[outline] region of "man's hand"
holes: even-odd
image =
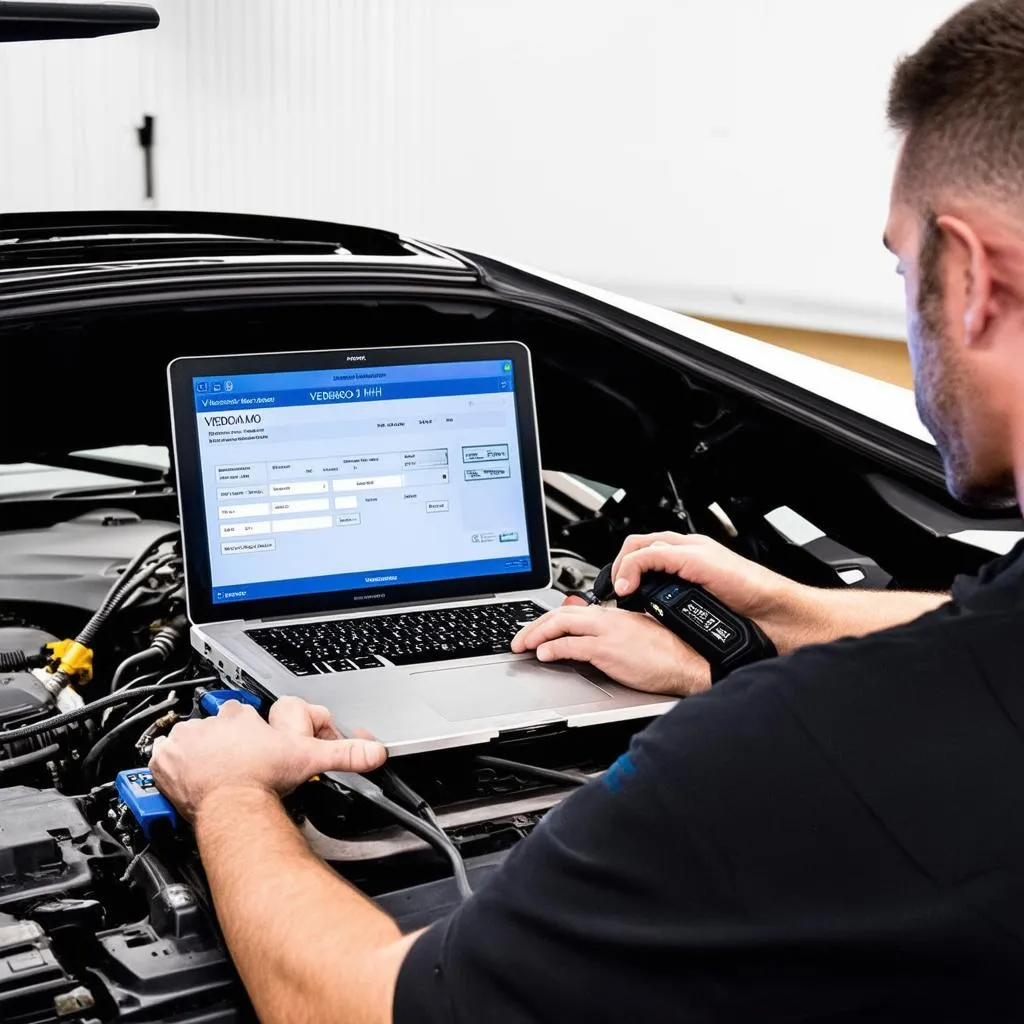
[[[311,704],[300,698],[293,696],[285,696],[276,700],[271,706],[268,718],[270,725],[275,729],[298,736],[312,737],[325,740],[342,740],[344,736],[335,724],[328,709],[324,706]],[[373,741],[374,737],[366,730],[355,730],[354,734],[356,738]]]
[[[842,637],[862,636],[911,621],[949,601],[949,594],[813,587],[795,582],[731,551],[717,542],[703,536],[663,533],[628,538],[613,565],[612,578],[617,595],[624,596],[634,592],[643,573],[650,571],[668,572],[705,588],[735,612],[755,621],[773,642],[781,655],[808,644],[826,643]]]
[[[250,706],[230,701],[216,717],[179,724],[155,752],[150,766],[161,789],[194,823],[195,835],[219,921],[234,961],[260,1021],[347,1021],[380,1024],[391,1020],[398,974],[415,934],[403,937],[395,922],[315,856],[277,798],[321,770],[365,771],[384,761],[386,748],[370,739],[342,739],[326,708],[285,696],[272,705],[267,725]]]
[[[280,710],[271,709],[271,725],[264,721],[252,706],[233,701],[226,703],[216,717],[178,723],[167,738],[157,739],[149,766],[160,790],[188,820],[194,820],[206,798],[216,790],[256,789],[279,795],[286,794],[319,772],[331,770],[364,772],[380,766],[387,756],[382,744],[364,738],[342,739],[325,709],[292,699]]]
[[[708,537],[667,532],[628,537],[612,566],[612,580],[618,597],[628,596],[637,588],[642,574],[654,571],[669,573],[704,588],[737,614],[756,621],[774,643],[781,655],[807,641],[807,632],[814,602],[808,595],[824,593],[801,585],[742,556]]]
[[[628,538],[612,566],[612,581],[619,598],[634,592],[643,573],[654,571],[670,573],[706,589],[736,613],[756,621],[783,655],[805,644],[828,642],[843,636],[859,636],[910,621],[949,600],[945,594],[828,590],[799,584],[731,551],[723,545],[704,536],[661,533]],[[512,642],[513,652],[536,650],[539,661],[566,659],[589,661],[618,682],[644,691],[685,696],[705,689],[711,684],[708,664],[666,629],[645,616],[616,609],[588,606],[570,597],[563,608],[550,612],[525,627]]]
[[[513,652],[535,650],[542,661],[567,659],[590,662],[619,683],[647,692],[686,696],[708,689],[711,685],[709,664],[681,640],[646,615],[612,608],[581,605],[570,598],[561,609],[550,612],[525,627],[512,642]],[[619,597],[635,591],[642,573],[655,570],[672,573],[703,586],[738,613],[756,619],[781,651],[787,649],[787,625],[805,617],[805,612],[797,610],[798,585],[733,552],[709,538],[668,533],[629,537],[613,564],[612,579]]]
[[[683,696],[708,689],[711,684],[709,664],[672,633],[645,615],[614,608],[568,604],[528,624],[512,641],[512,650],[518,653],[534,649],[540,661],[572,660],[590,663],[613,679],[632,688],[652,693]]]

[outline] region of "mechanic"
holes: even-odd
[[[1019,1019],[1024,1005],[1024,551],[1019,547],[946,595],[823,592],[796,585],[702,538],[665,535],[630,539],[615,563],[616,588],[628,593],[647,569],[678,572],[761,624],[784,656],[737,671],[711,688],[705,666],[666,630],[633,612],[569,606],[528,625],[513,644],[542,658],[586,660],[633,687],[692,696],[640,733],[612,771],[564,801],[511,854],[487,886],[447,919],[410,937],[310,853],[278,798],[320,769],[369,769],[386,755],[372,740],[340,740],[323,711],[286,698],[275,706],[268,725],[249,708],[230,703],[217,718],[178,725],[156,750],[151,766],[161,788],[192,821],[225,936],[257,1011],[264,1021],[440,1022],[451,1021],[978,1021]],[[1024,494],[1024,2],[979,0],[952,17],[893,77],[888,115],[903,137],[886,237],[905,280],[911,357],[920,414],[937,441],[953,494],[993,508]]]

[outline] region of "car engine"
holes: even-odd
[[[147,765],[154,739],[199,710],[220,682],[189,648],[178,531],[175,524],[108,508],[44,528],[0,533],[0,824],[0,1020],[12,1024],[127,1021],[224,1022],[254,1019],[219,932],[195,844],[187,827],[157,827],[125,801],[124,778]],[[463,858],[474,886],[580,781],[608,766],[638,726],[627,723],[566,734],[543,729],[510,738],[486,752],[459,750],[403,757],[400,772],[424,797]],[[444,857],[371,804],[311,781],[290,797],[287,805],[315,851],[343,876],[389,910],[407,930],[443,915],[459,898]],[[588,586],[597,570],[575,551],[554,553],[554,579],[566,591]]]
[[[219,930],[194,837],[169,811],[145,811],[159,796],[145,772],[155,739],[183,719],[209,712],[225,683],[189,647],[182,560],[173,493],[160,482],[148,498],[145,488],[59,495],[38,503],[0,534],[0,1020],[6,1024],[157,1022],[217,1024],[255,1019]],[[564,592],[587,591],[628,534],[668,530],[708,533],[745,555],[809,584],[884,587],[891,581],[872,555],[902,569],[899,585],[947,586],[954,570],[981,560],[946,541],[921,541],[900,526],[901,513],[880,510],[851,524],[831,518],[835,539],[818,529],[801,541],[795,512],[779,518],[779,479],[755,501],[745,498],[736,478],[712,471],[688,476],[684,503],[670,471],[647,490],[609,488],[563,473],[544,473],[553,585]],[[503,736],[487,745],[403,756],[388,769],[425,801],[475,890],[547,813],[583,782],[608,769],[646,722],[640,720],[575,729],[551,724]],[[312,780],[286,799],[286,807],[314,851],[340,875],[391,914],[405,932],[423,927],[459,905],[452,857],[369,800]],[[864,555],[843,545],[864,542]]]
[[[173,689],[147,698],[145,683],[183,678],[189,671],[176,526],[117,510],[100,510],[47,528],[0,533],[0,793],[0,1020],[12,1022],[139,1020],[224,1021],[238,1019],[239,988],[198,877],[189,869],[187,849],[147,849],[139,830],[121,813],[110,774],[127,759],[140,761],[133,745],[154,721],[173,722],[180,695]],[[89,715],[90,705],[109,697],[114,687],[124,687],[123,701]]]

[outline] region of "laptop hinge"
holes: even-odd
[[[256,622],[285,622],[298,619],[321,618],[329,618],[355,612],[391,612],[414,607],[418,608],[438,606],[451,607],[494,599],[499,596],[495,594],[481,594],[470,597],[454,599],[450,598],[383,604],[369,604],[364,607],[354,607],[316,612],[309,612],[290,615],[279,615],[260,618]]]

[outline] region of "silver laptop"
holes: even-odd
[[[532,655],[511,655],[508,642],[523,624],[562,603],[552,586],[529,350],[518,341],[451,345],[183,358],[168,367],[192,644],[227,681],[273,698],[291,694],[328,706],[343,729],[367,728],[397,755],[471,744],[544,726],[576,727],[658,715],[675,702],[624,688],[584,666],[540,664]]]

